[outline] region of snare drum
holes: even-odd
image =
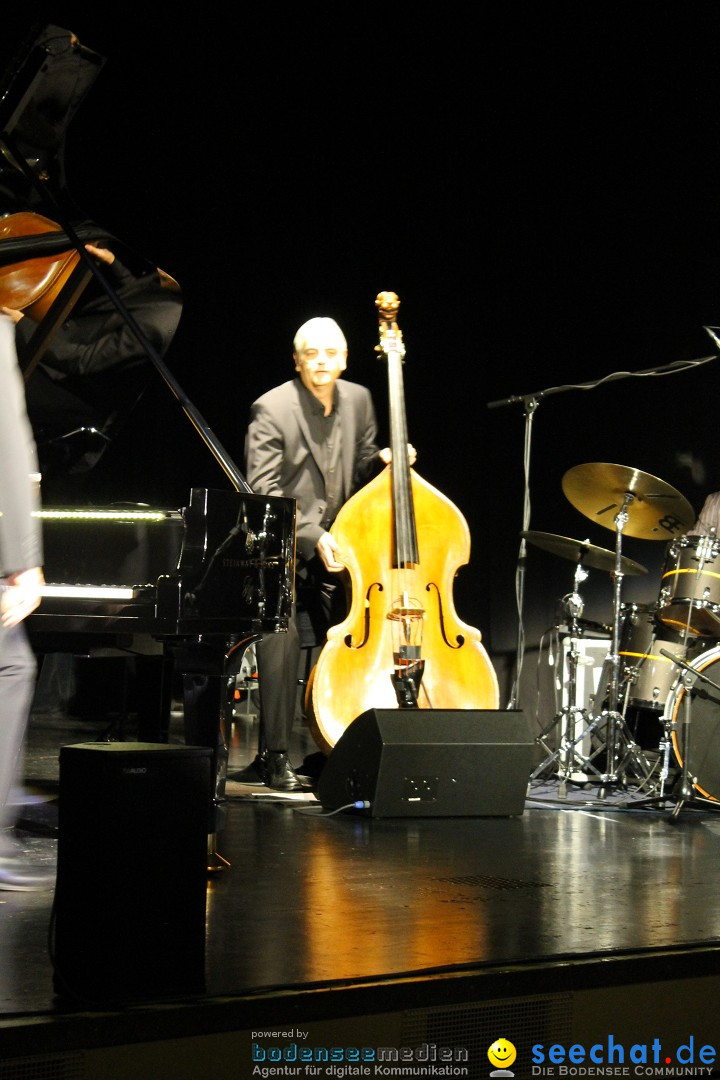
[[[658,602],[657,618],[665,625],[679,632],[687,632],[705,637],[720,638],[720,540],[713,536],[683,536],[672,542],[668,551],[662,577],[662,584]]]
[[[715,801],[720,800],[720,691],[698,679],[696,689],[701,687],[707,692],[707,696],[691,695],[690,720],[688,725],[685,709],[686,686],[680,681],[672,690],[666,704],[665,719],[673,721],[672,742],[677,760],[682,768],[687,755],[687,769],[693,785],[702,795]],[[697,672],[701,672],[720,688],[720,646],[715,646],[694,659],[689,666]]]
[[[621,632],[619,653],[623,681],[628,684],[626,699],[628,704],[638,708],[662,709],[678,675],[678,667],[669,659],[661,655],[660,649],[685,660],[687,649],[680,637],[656,625],[656,607],[648,605],[622,604],[621,609]]]

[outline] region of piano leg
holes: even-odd
[[[138,741],[168,743],[169,736],[174,666],[173,659],[165,655],[149,655],[137,654],[134,658],[135,694],[137,705]]]
[[[214,784],[210,802],[208,826],[208,871],[217,871],[230,864],[216,852],[216,836],[224,827],[226,818],[225,793],[228,754],[224,729],[224,716],[227,676],[185,673],[183,677],[184,725],[185,743],[189,745],[208,747],[213,751],[211,774]]]

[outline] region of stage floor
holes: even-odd
[[[678,1047],[691,1044],[697,1068],[699,1047],[720,1044],[717,1004],[720,985],[720,815],[705,802],[647,804],[644,791],[572,785],[566,794],[552,775],[531,782],[523,813],[517,817],[380,818],[345,812],[329,814],[313,799],[272,798],[266,789],[227,782],[225,823],[216,848],[229,865],[207,877],[205,993],[168,995],[167,1000],[94,1003],[56,998],[48,942],[54,892],[0,893],[3,962],[0,966],[0,1056],[2,1077],[253,1076],[254,1054],[297,1044],[299,1033],[312,1044],[463,1047],[471,1056],[456,1075],[485,1077],[491,1072],[486,1050],[500,1036],[517,1047],[514,1076],[562,1075],[546,1056],[550,1045],[624,1043],[626,1066],[630,1047],[662,1040],[664,1058],[643,1074],[635,1062],[627,1075],[666,1075],[683,1060]],[[30,726],[26,772],[31,801],[22,809],[19,833],[33,857],[50,865],[56,859],[60,747],[107,737],[107,723],[36,711]],[[229,740],[229,778],[254,757],[258,720],[249,715],[236,718]],[[102,963],[114,930],[111,912],[88,925],[86,946]],[[292,756],[295,764],[317,749],[307,731],[298,724]],[[42,1062],[62,1060],[66,1072],[26,1072],[29,1056]],[[341,1075],[304,1066],[296,1075]],[[143,920],[144,898],[137,896],[137,920]]]

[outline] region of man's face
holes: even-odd
[[[332,328],[313,330],[304,343],[301,351],[294,353],[295,367],[304,385],[312,392],[316,392],[332,385],[346,368],[347,349],[345,341],[339,332]]]

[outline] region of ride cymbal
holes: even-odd
[[[587,517],[607,528],[617,532],[616,517],[625,504],[627,520],[622,529],[624,535],[649,540],[668,540],[685,533],[694,526],[695,514],[690,504],[679,491],[655,476],[629,467],[606,463],[589,463],[574,467],[566,472],[562,480],[563,492],[574,507]]]
[[[530,530],[522,531],[520,535],[536,546],[559,556],[595,569],[615,571],[615,552],[592,544],[588,541],[580,541],[559,535]],[[638,575],[648,573],[647,568],[629,558],[621,556],[621,572],[626,575]]]

